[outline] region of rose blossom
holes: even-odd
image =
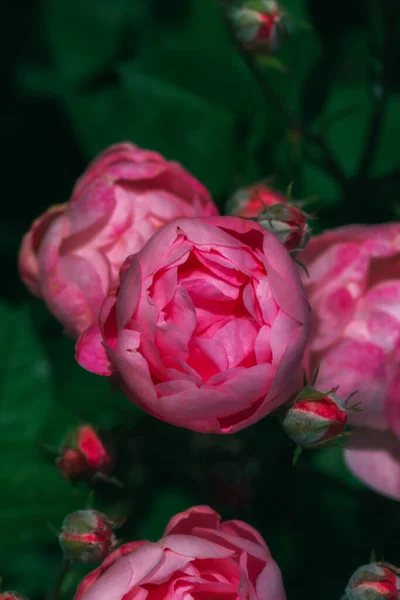
[[[121,143],[110,147],[99,155],[89,166],[86,172],[76,183],[69,203],[51,207],[34,222],[22,242],[19,258],[19,267],[21,278],[32,293],[45,301],[49,309],[65,327],[67,333],[76,337],[96,321],[101,304],[111,287],[115,284],[120,266],[127,255],[138,252],[155,231],[167,222],[179,216],[198,216],[219,214],[205,188],[178,164],[167,161],[157,153],[141,149],[129,143]]]
[[[129,600],[134,598],[140,600],[168,600],[188,598],[217,598],[221,600],[286,600],[280,570],[273,559],[265,542],[258,532],[250,526],[240,521],[221,522],[219,515],[208,506],[197,506],[176,515],[169,522],[161,540],[155,543],[144,541],[133,542],[125,544],[110,554],[99,567],[85,577],[77,589],[74,600]]]
[[[265,231],[256,223],[236,217],[177,219],[156,233],[139,253],[127,261],[122,270],[121,287],[104,302],[100,317],[100,328],[94,325],[79,338],[77,345],[77,360],[85,369],[103,375],[119,372],[125,392],[132,401],[162,420],[200,432],[232,433],[258,421],[287,400],[301,385],[301,363],[308,332],[309,312],[297,268],[286,250],[273,235]]]
[[[372,226],[353,225],[326,232],[313,238],[301,256],[309,271],[309,278],[303,277],[312,309],[311,334],[308,349],[308,366],[310,374],[320,362],[318,385],[326,389],[339,385],[338,395],[343,399],[356,390],[355,402],[360,402],[361,412],[349,413],[349,422],[360,428],[346,444],[345,454],[347,465],[361,479],[377,491],[400,500],[400,444],[398,438],[400,431],[400,223]]]

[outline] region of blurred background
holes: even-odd
[[[370,491],[345,471],[339,447],[303,455],[294,469],[292,459],[294,450],[272,417],[232,437],[201,436],[165,425],[139,412],[105,382],[83,371],[74,363],[72,342],[63,337],[60,326],[20,284],[16,266],[19,244],[31,221],[50,205],[67,201],[75,181],[98,151],[115,142],[128,140],[178,161],[206,185],[221,208],[236,189],[270,176],[278,189],[285,190],[292,181],[295,199],[317,196],[315,230],[353,222],[380,222],[398,219],[400,212],[400,13],[398,0],[282,0],[293,21],[292,31],[272,60],[258,63],[259,81],[230,37],[215,0],[24,0],[2,6],[1,32],[3,171],[0,235],[3,284],[0,311],[1,386],[0,407],[0,569],[4,589],[15,589],[34,599],[43,598],[54,583],[62,559],[57,540],[47,523],[58,529],[68,511],[85,507],[91,490],[86,486],[71,487],[56,471],[52,449],[57,447],[69,426],[87,422],[115,431],[123,441],[116,472],[126,486],[122,491],[103,484],[94,487],[93,506],[113,514],[123,511],[130,515],[119,537],[158,539],[171,515],[194,504],[211,504],[224,518],[243,518],[261,531],[283,572],[289,600],[320,598],[338,600],[354,568],[369,561],[370,553],[400,566],[400,552],[396,532],[400,530],[400,507]],[[85,571],[77,567],[66,581],[62,592],[68,599]]]

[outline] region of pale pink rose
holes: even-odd
[[[162,538],[157,542],[140,541],[125,544],[110,554],[99,567],[85,577],[77,589],[74,600],[168,600],[188,598],[231,600],[286,600],[280,571],[261,535],[252,527],[241,521],[229,521],[221,523],[219,515],[208,506],[197,506],[174,516],[169,523]]]
[[[69,203],[52,207],[34,222],[22,242],[19,258],[19,269],[22,280],[33,294],[43,299],[52,313],[64,326],[67,333],[76,337],[97,320],[100,307],[109,290],[117,281],[119,269],[126,256],[138,252],[153,233],[166,223],[179,216],[205,216],[219,214],[206,189],[178,164],[167,161],[157,153],[141,149],[129,143],[120,143],[105,150],[90,164],[86,172],[76,183]]]
[[[162,420],[200,432],[233,433],[256,422],[285,402],[301,385],[301,362],[308,333],[309,309],[296,266],[287,251],[271,233],[265,231],[256,223],[236,217],[213,217],[207,218],[178,219],[164,227],[153,236],[142,250],[123,266],[121,287],[106,299],[101,310],[100,325],[89,328],[78,340],[76,358],[84,368],[101,375],[120,374],[126,395],[135,403]]]
[[[358,390],[353,402],[360,402],[361,412],[350,413],[349,422],[360,428],[347,444],[346,461],[353,472],[374,489],[386,495],[400,499],[400,444],[398,440],[400,433],[400,223],[371,226],[354,225],[327,232],[313,238],[301,256],[309,271],[309,278],[303,276],[312,310],[312,323],[307,355],[309,375],[320,362],[318,386],[327,389],[340,384],[338,395],[343,399],[354,391]]]

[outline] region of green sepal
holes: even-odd
[[[303,450],[303,447],[299,446],[297,446],[294,453],[292,465],[294,466],[292,467],[296,466],[296,464]]]

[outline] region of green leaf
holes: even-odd
[[[157,150],[169,159],[177,160],[215,193],[225,189],[232,170],[232,152],[234,129],[234,115],[228,111],[174,85],[139,71],[131,64],[121,69],[123,87],[107,89],[100,93],[68,97],[68,109],[75,128],[88,155],[91,156],[109,144],[126,139],[131,140],[140,146]]]
[[[302,166],[302,174],[304,186],[307,193],[318,195],[318,203],[316,203],[316,215],[318,215],[320,205],[327,207],[335,207],[337,203],[337,198],[340,197],[341,191],[340,187],[332,177],[328,175],[319,166],[310,163],[304,162]],[[321,227],[321,223],[317,220],[313,221],[312,228],[316,234]]]
[[[397,142],[400,136],[400,96],[393,95],[389,99],[387,108],[384,117],[382,131],[377,147],[377,152],[374,164],[373,175],[377,176],[382,175],[396,168],[400,168],[400,161],[398,153]]]
[[[111,3],[94,0],[45,0],[43,7],[44,37],[53,54],[54,69],[53,78],[58,76],[59,84],[76,83],[85,79],[106,65],[111,64],[118,49],[125,26],[133,27],[140,24],[145,15],[144,4],[127,0],[115,0]]]
[[[55,339],[46,341],[46,349],[50,360],[55,396],[52,412],[47,422],[43,437],[46,445],[53,446],[58,444],[69,427],[86,422],[90,423],[100,428],[108,429],[123,421],[134,420],[141,416],[145,413],[130,402],[118,388],[114,387],[112,379],[95,375],[84,370],[74,359],[74,346],[72,341],[63,336]]]
[[[365,485],[358,480],[347,468],[345,465],[343,457],[343,449],[338,447],[333,446],[317,452],[312,456],[312,463],[315,470],[322,472],[336,480],[340,481],[350,488],[356,490],[365,490]]]
[[[328,53],[317,59],[305,81],[301,102],[301,115],[304,122],[308,124],[312,123],[322,112],[328,99],[332,81],[332,75],[331,75],[333,59]]]
[[[293,462],[293,466],[296,466],[298,460],[301,454],[302,454],[303,448],[299,446],[297,446],[295,452],[294,451]]]
[[[0,351],[2,358],[2,369],[0,379],[0,447],[6,448],[8,444],[17,441],[25,443],[34,442],[38,440],[46,420],[51,400],[50,365],[35,335],[34,329],[28,313],[25,308],[13,308],[6,304],[0,304],[0,318],[2,333],[0,340]]]
[[[23,582],[25,561],[16,561],[15,557],[22,545],[24,553],[39,553],[40,544],[52,544],[54,539],[46,524],[48,520],[58,527],[67,512],[79,506],[80,498],[71,486],[61,479],[52,460],[46,460],[46,455],[41,450],[43,432],[52,410],[54,400],[51,376],[51,366],[40,343],[26,307],[12,307],[2,302],[0,306],[0,321],[1,325],[0,348],[2,359],[2,367],[0,383],[0,486],[1,492],[0,515],[0,563],[5,572],[9,569]],[[26,582],[26,590],[22,582],[19,589],[28,593],[46,590],[46,581],[42,577]],[[57,426],[64,427],[61,421]],[[41,569],[47,566],[43,563]]]
[[[360,160],[365,141],[370,114],[371,106],[371,99],[368,93],[366,82],[362,82],[353,84],[336,86],[332,92],[326,110],[326,114],[337,113],[356,106],[358,111],[354,113],[350,123],[348,119],[338,120],[330,129],[327,137],[331,147],[339,162],[348,175],[352,175],[356,170]]]
[[[298,26],[304,22],[308,21],[309,17],[307,9],[305,0],[285,0],[282,4],[287,11],[294,20],[296,25]]]
[[[376,562],[376,554],[375,550],[372,550],[370,556],[370,563],[372,563]]]
[[[254,111],[263,110],[264,101],[259,88],[240,57],[236,55],[230,44],[222,44],[214,50],[196,40],[191,40],[190,45],[179,37],[165,40],[162,55],[158,49],[152,46],[142,53],[141,57],[129,64],[124,64],[125,72],[130,68],[138,70],[175,87],[217,105],[223,109],[252,114]],[[212,85],[208,84],[212,77]]]

